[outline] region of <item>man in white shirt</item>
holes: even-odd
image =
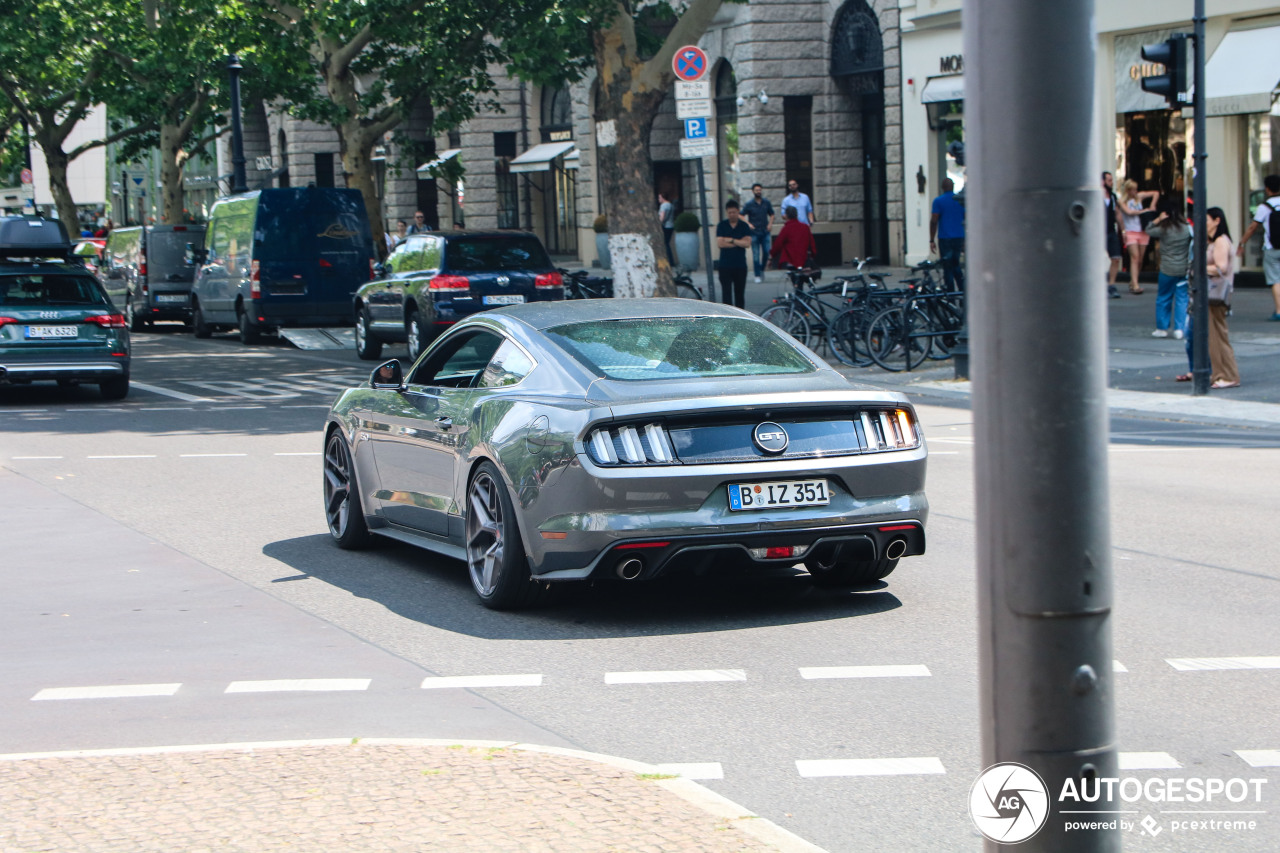
[[[816,218],[811,200],[807,195],[799,191],[798,183],[794,178],[788,181],[788,195],[781,201],[780,208],[785,218],[785,212],[788,207],[794,207],[797,211],[797,220],[803,224],[811,226],[816,222]]]
[[[1240,240],[1237,250],[1238,256],[1243,257],[1246,245],[1260,226],[1264,232],[1263,270],[1265,280],[1272,290],[1274,304],[1273,321],[1280,321],[1280,236],[1271,226],[1273,211],[1280,217],[1280,175],[1268,175],[1264,181],[1265,199],[1257,208],[1254,218]]]

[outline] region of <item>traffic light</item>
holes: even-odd
[[[1171,108],[1178,109],[1182,107],[1182,96],[1188,88],[1187,75],[1187,58],[1189,37],[1185,34],[1175,34],[1164,42],[1142,46],[1141,57],[1148,62],[1159,63],[1164,66],[1165,73],[1151,76],[1143,76],[1140,81],[1141,88],[1145,91],[1162,96],[1167,100]]]

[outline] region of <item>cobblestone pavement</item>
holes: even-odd
[[[425,851],[669,851],[717,853],[775,850],[813,851],[818,849],[692,782],[637,771],[657,769],[620,760],[604,763],[570,751],[524,747],[368,741],[349,743],[321,742],[293,745],[232,745],[164,750],[116,750],[6,757],[0,763],[0,850],[4,853],[130,851]]]

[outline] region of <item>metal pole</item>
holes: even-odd
[[[711,246],[710,235],[712,226],[707,214],[706,195],[704,169],[702,158],[696,158],[696,166],[701,216],[703,227],[702,232],[703,252],[705,263],[707,286],[706,299],[715,302],[715,293],[712,272]]]
[[[243,136],[241,112],[239,75],[242,68],[237,56],[231,54],[227,60],[230,88],[232,144],[232,179],[231,194],[238,194],[248,192],[246,173],[246,164],[243,148]]]
[[[1194,284],[1196,288],[1193,351],[1193,396],[1208,395],[1212,369],[1208,351],[1209,315],[1208,309],[1206,219],[1207,204],[1206,147],[1206,129],[1204,75],[1206,57],[1205,42],[1205,17],[1204,0],[1194,0],[1194,29],[1195,59],[1193,75],[1193,100],[1194,122],[1193,161],[1194,169],[1193,186],[1194,202],[1193,223],[1194,241]]]
[[[983,766],[1012,761],[1035,770],[1046,784],[1048,811],[1041,831],[1017,848],[1021,851],[1119,851],[1119,831],[1066,831],[1058,800],[1066,782],[1119,776],[1114,736],[1107,438],[1105,292],[1096,286],[1096,271],[1104,266],[1094,100],[1096,45],[1094,0],[967,0],[963,8],[969,177],[967,186],[971,355],[975,440],[978,602],[980,621],[980,696]],[[1110,809],[1105,786],[1098,801],[1063,808]],[[988,840],[987,851],[1008,849]]]
[[[122,170],[122,177],[121,181],[122,193],[122,210],[123,220],[122,225],[127,227],[130,221],[128,184],[129,176],[127,170]]]

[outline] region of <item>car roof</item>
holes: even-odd
[[[574,300],[535,302],[490,309],[486,312],[516,319],[538,330],[571,323],[663,317],[715,316],[735,316],[759,320],[756,315],[720,303],[660,297],[656,298]]]

